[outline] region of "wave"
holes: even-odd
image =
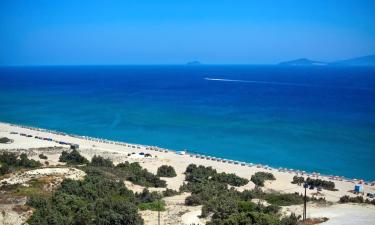
[[[362,87],[347,87],[337,86],[319,85],[301,84],[297,83],[283,82],[273,82],[265,81],[245,80],[228,79],[220,78],[212,78],[206,77],[205,80],[212,81],[231,82],[247,83],[264,84],[273,85],[292,86],[304,87],[327,88],[349,89],[358,90],[365,90],[370,91],[374,90],[374,89]]]

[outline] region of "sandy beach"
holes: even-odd
[[[277,169],[259,165],[253,165],[249,163],[231,161],[205,156],[199,156],[182,152],[177,152],[150,146],[146,146],[102,140],[93,138],[71,135],[32,128],[22,127],[4,123],[0,123],[0,137],[7,137],[13,140],[12,143],[0,145],[0,150],[34,152],[29,156],[36,159],[40,152],[48,156],[49,165],[59,165],[58,158],[62,151],[57,151],[49,150],[48,147],[54,147],[62,149],[70,147],[66,143],[79,145],[80,153],[89,159],[95,155],[99,155],[112,159],[115,164],[126,161],[133,162],[139,162],[141,166],[153,173],[156,173],[157,168],[162,165],[171,165],[176,169],[177,176],[173,178],[164,178],[167,182],[168,188],[178,190],[184,181],[184,175],[183,173],[188,165],[193,163],[198,165],[211,166],[220,172],[234,173],[239,176],[250,179],[253,174],[259,171],[265,171],[273,173],[276,179],[275,181],[267,181],[263,189],[266,191],[274,190],[279,192],[292,193],[298,192],[303,194],[304,190],[301,186],[291,183],[293,177],[297,172],[284,169]],[[302,176],[307,177],[307,176],[327,180],[334,181],[337,191],[321,190],[319,196],[335,204],[325,208],[313,207],[308,215],[315,216],[324,216],[335,219],[325,223],[330,224],[345,224],[339,222],[345,220],[346,216],[345,210],[354,212],[358,220],[355,224],[370,224],[369,221],[375,221],[375,207],[368,205],[364,206],[347,204],[343,205],[336,205],[336,203],[342,195],[357,196],[351,192],[354,187],[355,181],[341,178],[332,179],[332,177],[324,176],[317,174],[308,174],[304,173]],[[177,218],[182,218],[177,224],[204,223],[198,219],[199,211],[199,207],[189,207],[183,206],[183,196],[174,196],[170,201],[166,200],[167,207],[176,208],[180,208],[172,216],[169,210],[163,217]],[[155,212],[141,212],[147,224],[152,224]],[[364,193],[375,193],[375,187],[370,184],[364,184]],[[126,185],[131,189],[138,192],[143,188],[129,183]],[[250,181],[247,185],[238,188],[241,190],[254,188],[254,184]],[[309,196],[316,195],[317,190],[306,190]],[[29,137],[19,135],[21,134],[32,135]],[[296,213],[302,213],[298,210],[295,210]],[[46,141],[42,138],[50,138]],[[147,153],[151,156],[145,157]],[[297,174],[301,176],[301,172]]]

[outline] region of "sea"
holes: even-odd
[[[189,152],[266,165],[277,168],[281,167],[368,180],[375,180],[375,67],[331,67],[325,66],[307,67],[224,65],[135,65],[133,66],[64,66],[0,67],[0,121],[60,131],[75,134],[161,147],[176,150],[185,150]]]

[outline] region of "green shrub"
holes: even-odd
[[[114,171],[112,170],[114,173],[136,184],[148,187],[166,187],[166,181],[162,180],[157,176],[144,169],[136,162],[132,163],[126,162],[125,163],[121,163],[116,166]]]
[[[162,198],[162,195],[157,192],[150,192],[146,187],[141,193],[137,194],[136,193],[136,198],[138,203],[146,203],[153,202]]]
[[[223,219],[214,219],[211,221],[206,223],[206,225],[280,225],[280,222],[277,216],[253,211],[254,212],[239,213],[235,213],[228,216],[227,218]]]
[[[265,199],[268,203],[279,206],[286,206],[302,204],[304,201],[303,197],[298,194],[294,193],[295,194],[286,194],[276,193],[272,193],[266,195]]]
[[[106,159],[100,156],[98,156],[94,155],[91,161],[91,165],[93,166],[102,167],[113,167],[113,162],[108,158]]]
[[[165,211],[165,202],[160,200],[156,200],[156,201],[144,203],[139,204],[139,206],[138,206],[140,210],[144,210],[159,211]]]
[[[62,182],[60,187],[50,198],[44,199],[33,197],[28,200],[28,204],[36,209],[27,222],[31,225],[45,225],[52,224],[56,225],[93,224],[115,224],[142,225],[143,221],[138,212],[138,208],[134,194],[125,187],[122,181],[116,181],[106,178],[101,172],[92,170],[87,172],[84,180],[79,181],[67,179]]]
[[[45,155],[41,153],[40,155],[39,153],[39,158],[42,159],[44,159],[45,160],[49,158]]]
[[[3,152],[1,153],[0,154],[0,166],[1,164],[0,171],[0,175],[2,175],[13,172],[17,170],[25,168],[28,169],[37,168],[41,166],[42,164],[38,161],[32,159],[28,159],[27,155],[24,153],[20,154],[19,158],[15,153]]]
[[[221,173],[217,173],[216,170],[211,167],[197,166],[194,164],[190,164],[187,168],[185,172],[185,179],[186,181],[195,182],[201,182],[207,180],[218,181],[216,182],[227,184],[234,186],[241,186],[247,184],[249,181],[234,174]]]
[[[211,179],[215,181],[221,182],[222,183],[226,183],[230,185],[239,187],[240,186],[246,185],[249,181],[248,179],[242,178],[234,174],[220,173],[216,173],[218,174],[213,175]]]
[[[157,176],[162,177],[176,177],[177,175],[174,168],[171,166],[165,165],[163,165],[159,167],[157,171]]]
[[[287,217],[282,218],[281,220],[281,224],[284,225],[297,225],[301,217],[300,215],[298,216],[297,216],[293,213],[291,213],[291,215]]]
[[[0,139],[0,143],[4,144],[13,142],[13,140],[6,137],[1,137]]]
[[[185,172],[185,180],[188,181],[195,182],[199,182],[205,180],[206,180],[217,173],[216,170],[211,167],[197,166],[194,164],[190,164],[187,168]]]
[[[313,179],[308,177],[305,182],[309,185],[312,186],[316,187],[320,187],[324,189],[333,191],[336,190],[335,187],[335,183],[331,181],[327,181],[319,179]]]
[[[61,162],[65,162],[68,164],[87,164],[88,162],[88,160],[81,155],[78,151],[79,150],[74,149],[69,152],[65,151],[63,151],[59,158],[60,163]]]
[[[340,196],[339,202],[342,203],[364,203],[364,198],[361,196],[349,197],[351,196],[345,195],[341,197]]]
[[[305,181],[304,177],[295,176],[294,175],[293,180],[291,183],[300,185],[304,183]]]
[[[272,194],[264,193],[261,188],[257,186],[253,189],[240,192],[233,188],[229,188],[228,184],[235,184],[239,186],[245,184],[246,180],[230,174],[222,173],[218,173],[210,167],[198,166],[192,164],[187,167],[185,174],[187,182],[181,186],[180,191],[192,192],[185,200],[185,205],[203,205],[201,216],[206,217],[212,214],[212,219],[207,225],[280,225],[293,225],[294,217],[289,220],[284,220],[285,224],[283,223],[279,213],[280,209],[279,205],[287,205],[300,200],[299,196],[292,195],[292,196],[281,194]],[[267,199],[276,204],[265,206],[251,202],[253,198]],[[257,178],[268,179],[274,179],[273,175],[268,173],[261,173],[256,175]]]
[[[252,174],[251,180],[255,185],[260,186],[264,186],[264,182],[267,180],[275,180],[275,178],[273,174],[272,173],[264,172],[256,172],[253,176]]]
[[[163,197],[169,197],[174,196],[179,194],[179,192],[175,190],[167,188],[166,189],[166,190],[161,193],[163,193]]]
[[[47,205],[48,203],[48,199],[44,197],[37,195],[32,195],[34,196],[30,196],[27,201],[26,204],[34,208],[41,208]]]
[[[193,194],[189,196],[185,199],[185,205],[189,206],[193,206],[200,205],[202,204],[202,200],[201,199],[198,195],[194,194]]]

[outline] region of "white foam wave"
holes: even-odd
[[[284,82],[274,82],[264,81],[244,80],[227,79],[219,78],[212,78],[206,77],[208,78],[204,78],[205,80],[212,81],[232,82],[249,83],[264,84],[275,85],[290,86],[309,87],[328,88],[337,88],[348,89],[367,90],[374,90],[370,88],[358,87],[349,87],[333,86],[315,85],[303,84]]]

